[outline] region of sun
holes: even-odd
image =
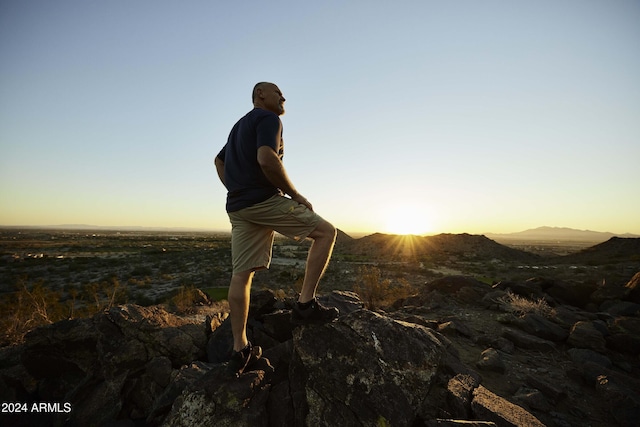
[[[392,234],[405,235],[424,235],[432,230],[432,221],[429,214],[425,209],[421,209],[415,206],[405,205],[388,210],[385,215],[385,231]]]

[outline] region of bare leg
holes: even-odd
[[[250,299],[250,290],[254,272],[250,270],[233,274],[230,285],[228,294],[228,298],[230,309],[231,324],[234,343],[233,345],[234,351],[241,351],[248,343],[246,332],[247,319],[248,315]]]
[[[305,275],[301,292],[298,301],[304,303],[312,300],[315,296],[318,284],[328,265],[332,253],[336,238],[336,230],[334,226],[323,219],[309,236],[313,241],[308,253]]]

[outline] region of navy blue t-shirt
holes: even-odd
[[[268,146],[275,150],[282,160],[285,146],[282,140],[282,124],[279,117],[275,113],[258,108],[254,108],[236,123],[229,134],[228,141],[217,156],[224,161],[224,174],[225,184],[228,190],[226,208],[227,212],[233,212],[266,200],[274,195],[282,193],[265,176],[257,160],[257,152],[259,147]]]

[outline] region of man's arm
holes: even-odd
[[[218,176],[222,184],[226,186],[224,178],[224,162],[220,157],[216,156],[214,161],[216,168]]]
[[[258,148],[257,157],[258,162],[263,172],[269,181],[275,186],[291,197],[291,199],[306,206],[311,210],[313,210],[311,203],[295,189],[287,174],[283,164],[277,153],[270,146],[262,146]]]

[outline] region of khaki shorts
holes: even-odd
[[[300,242],[306,239],[311,232],[315,229],[322,218],[305,206],[283,196],[276,195],[263,202],[235,212],[228,213],[232,227],[232,255],[233,273],[268,268],[271,261],[274,231]]]

